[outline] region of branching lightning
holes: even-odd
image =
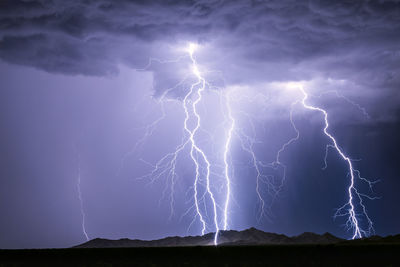
[[[325,165],[322,169],[327,169],[327,155],[329,148],[334,149],[347,164],[350,178],[350,183],[347,189],[348,195],[348,202],[338,209],[333,217],[342,217],[347,216],[348,218],[346,224],[348,228],[353,230],[352,239],[361,238],[370,235],[374,230],[372,221],[368,215],[366,208],[363,202],[363,198],[365,197],[369,199],[376,199],[376,197],[369,196],[358,191],[355,184],[357,178],[365,182],[372,188],[372,185],[378,181],[370,181],[360,176],[360,172],[353,167],[352,159],[347,156],[339,146],[336,139],[328,130],[329,127],[328,114],[325,109],[307,104],[306,102],[309,96],[301,85],[298,89],[302,92],[303,98],[293,103],[291,108],[290,119],[293,128],[296,132],[296,136],[283,145],[281,149],[278,151],[276,163],[281,164],[279,160],[280,155],[286,148],[289,145],[299,139],[299,132],[294,123],[292,115],[294,105],[300,103],[306,109],[322,113],[324,120],[324,124],[323,133],[330,139],[331,143],[327,145],[324,160]],[[359,105],[336,93],[339,97],[343,98],[350,103],[354,105],[362,111],[364,115],[368,115],[365,110]],[[366,229],[362,228],[360,224],[360,217],[363,217],[367,225]],[[357,205],[359,206],[360,212],[357,212]]]
[[[190,152],[190,157],[195,167],[195,174],[193,186],[193,198],[196,215],[192,222],[192,224],[197,217],[201,224],[201,234],[204,235],[208,229],[205,217],[208,214],[203,214],[201,207],[202,203],[204,206],[207,197],[211,201],[213,212],[213,226],[215,230],[214,243],[216,245],[218,241],[218,234],[220,229],[218,215],[218,207],[211,185],[211,164],[206,153],[197,143],[196,137],[201,127],[201,116],[198,110],[198,105],[202,100],[204,91],[207,85],[206,79],[202,76],[194,56],[197,45],[191,43],[186,50],[188,56],[191,62],[191,72],[194,76],[196,80],[193,84],[191,84],[181,103],[185,116],[183,127],[183,137],[180,145],[177,146],[173,152],[167,154],[163,157],[154,165],[147,162],[146,163],[152,166],[152,170],[149,174],[142,177],[150,177],[152,182],[164,176],[170,183],[170,211],[170,219],[173,214],[174,185],[177,178],[177,161],[179,154],[183,152],[188,145]],[[159,122],[165,118],[165,113],[163,108],[162,116],[158,118],[146,128],[145,134],[138,142],[142,143],[153,133],[154,129]],[[226,200],[224,207],[224,229],[227,229],[227,216],[230,192],[229,191],[229,169],[228,165],[225,169],[225,176],[228,186]],[[199,188],[202,184],[204,179],[206,194],[199,194]],[[231,130],[228,134],[228,140],[225,146],[226,150],[229,149]],[[225,152],[224,159],[227,165],[228,152]],[[176,86],[185,84],[187,77]],[[167,91],[160,100],[162,103],[166,95]],[[162,199],[164,196],[167,188],[164,189]],[[137,143],[133,149],[137,148]],[[176,87],[174,87],[168,90],[172,90]],[[207,212],[206,208],[203,209]]]
[[[283,186],[286,174],[286,167],[280,160],[280,156],[281,150],[278,154],[275,161],[271,163],[265,161],[258,157],[255,150],[257,144],[263,143],[262,141],[258,140],[253,116],[243,111],[238,111],[240,115],[244,116],[246,121],[250,126],[251,133],[247,133],[244,128],[236,126],[233,130],[237,139],[239,142],[242,150],[249,155],[249,161],[248,163],[250,167],[255,173],[255,190],[259,205],[257,215],[256,214],[258,223],[263,219],[270,220],[273,214],[272,207],[275,200],[278,197]],[[246,98],[247,101],[251,103],[258,99],[258,100],[262,99],[264,101],[268,100],[261,94],[257,94],[255,98],[241,96],[241,98]],[[266,170],[272,170],[277,171],[280,166],[283,170],[283,173],[281,177],[275,174],[271,174]],[[265,194],[267,194],[271,197],[271,201],[267,201]]]
[[[256,188],[255,188],[258,199],[260,203],[260,210],[258,218],[259,221],[265,216],[267,215],[266,208],[266,202],[264,199],[261,189],[261,183],[266,183],[267,185],[269,180],[270,176],[263,173],[262,168],[266,165],[258,159],[254,151],[254,145],[258,142],[247,134],[242,130],[237,131],[237,136],[241,145],[242,150],[246,152],[250,155],[250,162],[252,167],[256,173]]]
[[[150,59],[149,64],[144,68],[138,70],[146,70],[154,60],[160,63],[177,62],[186,59],[190,60],[190,74],[173,87],[165,90],[163,95],[157,100],[161,106],[161,115],[144,128],[144,134],[123,159],[139,149],[154,132],[160,122],[166,118],[164,103],[169,100],[167,94],[179,87],[186,88],[184,96],[181,100],[174,100],[181,106],[184,113],[184,118],[182,130],[183,135],[180,144],[175,147],[173,151],[165,155],[154,164],[142,159],[140,160],[150,166],[151,170],[148,174],[138,178],[150,178],[150,184],[164,177],[166,184],[160,200],[165,198],[169,189],[170,219],[174,216],[174,201],[175,185],[178,178],[177,166],[180,155],[187,152],[194,167],[193,184],[189,191],[192,195],[193,206],[181,216],[186,216],[193,211],[195,215],[190,223],[189,228],[198,221],[201,226],[201,235],[211,231],[215,231],[214,244],[218,245],[218,235],[221,230],[229,230],[229,212],[232,195],[231,187],[233,174],[233,168],[231,150],[233,139],[237,140],[241,148],[249,157],[249,166],[255,171],[256,186],[255,190],[259,203],[260,210],[258,220],[264,217],[268,218],[272,211],[272,206],[275,200],[279,195],[285,183],[288,168],[281,158],[286,149],[300,138],[300,133],[294,121],[293,115],[295,106],[301,104],[304,109],[320,112],[324,118],[323,134],[331,141],[327,144],[324,160],[325,165],[323,169],[327,168],[327,158],[329,149],[334,149],[346,163],[349,171],[350,183],[347,189],[348,202],[336,210],[335,217],[348,217],[347,222],[348,228],[353,230],[352,239],[367,236],[373,232],[373,223],[368,214],[363,202],[363,198],[376,199],[358,191],[356,185],[356,180],[366,182],[371,189],[374,183],[362,177],[359,171],[354,168],[352,159],[347,156],[339,146],[335,138],[329,131],[328,113],[325,109],[308,104],[307,100],[309,96],[301,86],[300,90],[303,97],[291,104],[289,117],[290,123],[294,132],[294,136],[283,144],[277,152],[273,160],[268,162],[259,158],[254,147],[260,142],[256,136],[256,131],[252,116],[244,111],[235,111],[231,105],[232,97],[228,89],[224,93],[217,89],[217,93],[224,102],[220,107],[225,120],[222,124],[224,131],[224,140],[222,146],[222,166],[213,161],[199,139],[200,132],[207,134],[213,141],[213,134],[202,128],[202,121],[203,115],[200,111],[199,105],[206,102],[204,95],[206,89],[211,89],[211,85],[206,80],[194,55],[197,48],[196,44],[190,43],[185,50],[186,55],[171,61],[163,61],[156,59]],[[244,128],[239,128],[238,114],[245,116],[253,131],[252,135],[247,133]],[[364,108],[335,91],[331,91],[338,97],[343,99],[357,108],[367,117],[370,117]],[[223,185],[219,191],[215,190],[215,184],[214,177],[223,180]],[[267,193],[273,198],[269,203],[265,198],[263,193]],[[213,172],[211,167],[221,167],[221,172]],[[84,214],[82,209],[83,224],[82,225],[86,238],[88,237],[84,228]],[[207,209],[207,203],[211,203],[212,215]],[[270,174],[267,170],[280,174]],[[211,153],[215,154],[214,145]],[[366,224],[366,229],[361,225]],[[212,216],[211,221],[208,215]],[[191,81],[190,86],[187,81]],[[323,94],[332,92],[328,91]]]
[[[213,194],[210,188],[210,163],[205,153],[197,144],[195,140],[195,136],[200,127],[201,123],[201,118],[197,110],[197,104],[201,101],[202,97],[202,93],[205,89],[206,84],[205,80],[201,75],[196,61],[194,58],[193,54],[196,48],[196,45],[190,44],[188,51],[190,55],[190,58],[193,64],[193,68],[192,70],[198,81],[192,85],[189,92],[185,97],[184,102],[184,107],[186,116],[184,128],[188,132],[191,145],[190,154],[192,159],[196,166],[196,177],[194,186],[195,190],[195,197],[197,214],[198,214],[202,221],[203,226],[202,233],[203,235],[205,232],[205,222],[203,221],[201,213],[198,207],[197,191],[198,183],[200,175],[199,169],[200,165],[195,154],[199,154],[206,164],[206,188],[209,195],[211,199],[213,208],[214,216],[214,222],[216,231],[215,233],[214,244],[217,245],[217,241],[219,229],[218,223],[217,208],[216,202]],[[195,99],[191,104],[191,108],[196,120],[194,129],[190,130],[187,123],[189,116],[188,105],[189,101],[188,97],[194,93],[195,91]],[[195,89],[196,87],[200,87],[196,90]]]

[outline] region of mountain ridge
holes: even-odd
[[[288,244],[332,244],[347,241],[328,233],[322,234],[322,235],[309,232],[306,232],[296,236],[289,237],[283,234],[265,232],[253,227],[240,231],[234,230],[220,231],[218,238],[218,245],[226,246],[239,245],[260,245],[279,244],[283,245]],[[100,238],[96,238],[73,247],[74,248],[96,248],[119,247],[165,247],[188,246],[208,246],[213,245],[214,233],[209,233],[202,236],[171,236],[155,240],[145,240],[124,238],[116,240]]]
[[[291,237],[281,234],[266,232],[260,230],[253,227],[240,231],[234,230],[220,231],[218,238],[218,246],[236,246],[279,245],[323,244],[385,244],[400,244],[400,234],[383,237],[375,235],[365,238],[353,240],[348,240],[337,237],[327,232],[323,234],[318,234],[310,232],[305,232],[301,234]],[[111,248],[134,247],[172,247],[195,246],[213,246],[214,233],[208,233],[202,236],[171,236],[154,240],[145,240],[124,238],[116,240],[100,238],[96,238],[73,247],[74,248]]]

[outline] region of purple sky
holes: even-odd
[[[151,178],[138,179],[152,170],[145,162],[154,164],[181,142],[184,116],[182,100],[188,89],[188,82],[166,93],[165,116],[148,139],[129,153],[145,133],[146,127],[162,115],[160,97],[190,73],[190,61],[185,50],[189,42],[200,44],[194,55],[203,73],[215,88],[208,88],[200,108],[204,130],[198,138],[214,163],[217,180],[224,137],[223,112],[219,101],[220,92],[233,92],[232,107],[237,129],[258,140],[254,151],[261,160],[272,163],[279,148],[295,134],[289,119],[291,103],[299,99],[299,93],[287,88],[289,82],[301,82],[312,96],[310,103],[325,108],[329,114],[330,128],[342,149],[351,157],[362,176],[372,180],[381,179],[370,193],[368,187],[360,183],[358,189],[381,199],[365,202],[377,234],[386,235],[400,232],[399,186],[398,169],[400,143],[398,139],[400,94],[400,3],[395,1],[107,1],[5,1],[0,2],[0,148],[0,248],[67,247],[86,241],[81,228],[82,218],[77,188],[78,174],[81,173],[81,187],[86,229],[90,237],[155,239],[170,235],[200,235],[200,225],[197,220],[189,227],[194,217],[192,193],[193,165],[185,150],[178,159],[178,179],[172,195],[168,181],[162,177],[149,185]],[[329,152],[327,170],[322,170],[327,139],[322,132],[322,116],[295,106],[294,120],[301,135],[300,139],[288,147],[281,159],[287,167],[286,179],[281,193],[275,200],[268,215],[259,219],[259,202],[255,193],[256,181],[249,154],[242,150],[238,136],[233,137],[230,154],[232,165],[232,197],[229,220],[230,229],[242,229],[254,226],[262,230],[293,235],[308,231],[320,233],[329,232],[347,239],[352,233],[345,230],[345,218],[332,219],[335,209],[346,203],[346,188],[349,182],[346,166],[334,151]],[[220,203],[222,199],[217,181],[213,188]],[[169,220],[171,195],[174,202],[174,214]],[[155,61],[142,72],[152,57],[164,62]],[[270,202],[266,187],[262,187],[263,196]],[[280,178],[282,173],[270,173]],[[361,107],[370,115],[365,116]]]

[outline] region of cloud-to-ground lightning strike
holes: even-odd
[[[336,140],[328,131],[329,124],[327,111],[321,108],[309,105],[305,102],[309,96],[301,86],[300,88],[303,98],[292,103],[290,107],[289,119],[292,127],[295,132],[295,136],[290,139],[281,146],[276,155],[275,160],[271,163],[264,163],[258,159],[254,151],[254,145],[258,142],[256,139],[237,129],[235,130],[242,147],[243,151],[248,152],[251,157],[251,164],[256,172],[256,191],[261,207],[260,220],[265,213],[266,202],[260,192],[260,181],[268,185],[268,191],[272,190],[272,198],[271,205],[267,208],[270,208],[274,200],[281,190],[286,179],[286,174],[287,166],[281,160],[281,156],[288,146],[297,141],[300,137],[300,133],[293,119],[293,113],[296,105],[300,104],[307,109],[321,112],[324,116],[325,126],[323,132],[329,138],[332,143],[327,144],[324,160],[325,165],[323,169],[327,169],[327,156],[329,148],[335,149],[341,157],[347,163],[351,179],[350,184],[347,190],[349,198],[348,202],[337,210],[334,217],[343,216],[348,216],[347,227],[354,229],[352,239],[359,238],[370,235],[374,231],[372,221],[368,215],[362,199],[364,197],[372,200],[377,198],[359,192],[354,183],[357,178],[367,183],[372,191],[372,185],[379,181],[370,181],[360,176],[360,172],[353,167],[352,159],[345,155],[338,145]],[[262,170],[265,166],[275,169],[282,168],[281,184],[277,186],[269,181],[274,176],[264,174]],[[320,97],[324,94],[333,93],[339,98],[343,99],[359,110],[365,117],[369,118],[369,115],[363,107],[335,91],[327,91],[316,97]],[[363,230],[360,224],[359,216],[363,216],[367,224],[367,230]],[[248,114],[246,114],[254,129],[253,121]],[[360,207],[361,213],[357,213],[357,205]],[[358,200],[358,204],[354,203]]]
[[[83,201],[81,187],[81,159],[79,154],[78,152],[77,161],[78,166],[77,181],[77,190],[80,207],[81,216],[82,222],[81,220],[81,225],[82,231],[87,241],[91,240],[90,239],[88,233],[87,235],[86,227],[86,223],[85,221],[86,217],[83,205]]]
[[[233,132],[235,128],[235,119],[233,118],[229,100],[229,92],[226,97],[227,115],[230,124],[229,128],[227,132],[226,140],[224,148],[224,154],[223,158],[224,162],[224,171],[226,186],[226,196],[224,208],[224,215],[223,220],[224,218],[223,230],[227,230],[228,228],[228,212],[231,192],[230,191],[230,183],[231,185],[230,176],[229,164],[228,159],[229,151],[232,139]]]
[[[352,239],[361,238],[369,235],[374,231],[373,227],[373,223],[367,213],[365,205],[363,203],[363,197],[370,199],[376,199],[358,191],[355,185],[355,180],[357,178],[367,183],[371,187],[376,181],[372,182],[360,176],[360,172],[353,167],[352,159],[347,156],[339,146],[335,138],[328,130],[329,127],[328,114],[325,109],[307,104],[306,102],[309,96],[301,85],[298,87],[304,98],[293,103],[292,106],[290,116],[290,120],[293,127],[296,132],[296,136],[285,143],[278,153],[276,162],[280,164],[279,157],[286,147],[299,138],[299,132],[294,123],[292,116],[293,106],[299,103],[306,109],[322,113],[324,120],[324,124],[323,133],[330,139],[331,143],[326,146],[326,152],[324,160],[325,164],[324,168],[327,168],[326,159],[326,155],[329,148],[335,149],[348,166],[348,170],[350,177],[350,184],[347,189],[348,195],[348,202],[338,209],[334,216],[334,217],[341,216],[349,216],[346,225],[353,230]],[[365,230],[361,227],[359,216],[363,216],[367,225],[367,229]],[[357,212],[356,197],[358,200],[358,204],[361,210],[361,214]],[[363,111],[364,115],[366,113],[364,109]]]
[[[214,222],[216,230],[214,240],[214,244],[217,245],[217,243],[219,228],[218,224],[217,205],[215,199],[210,187],[210,163],[205,153],[197,144],[195,140],[195,136],[200,127],[201,123],[201,118],[197,110],[197,104],[201,101],[202,97],[202,93],[205,89],[206,83],[204,78],[202,77],[195,59],[194,58],[193,54],[196,48],[196,44],[190,44],[188,51],[192,62],[192,70],[198,81],[191,86],[189,93],[185,96],[184,103],[184,107],[186,115],[185,124],[185,130],[189,133],[191,145],[190,153],[192,159],[196,166],[196,177],[194,187],[196,191],[195,194],[195,199],[197,202],[197,190],[200,173],[199,170],[199,163],[196,156],[194,152],[201,155],[201,158],[205,161],[206,165],[206,188],[212,202],[214,215]],[[188,107],[189,97],[194,91],[196,96],[194,102],[192,99],[191,108],[193,113],[195,117],[196,121],[194,129],[190,130],[187,125],[188,119]],[[198,207],[198,202],[196,205],[197,212],[201,219],[201,213]],[[205,229],[203,220],[203,227],[202,234],[204,234]],[[200,87],[196,90],[195,89],[196,87]]]
[[[171,217],[173,213],[173,200],[174,186],[177,175],[176,169],[178,155],[188,146],[190,146],[190,157],[195,166],[195,177],[193,185],[193,191],[194,207],[197,212],[192,224],[197,217],[202,225],[201,234],[204,235],[208,229],[205,217],[201,210],[201,202],[205,203],[207,195],[211,201],[213,212],[213,222],[215,230],[214,243],[216,246],[218,242],[218,234],[220,230],[218,215],[218,206],[213,192],[211,186],[211,169],[211,163],[208,158],[205,151],[197,144],[196,137],[201,127],[201,116],[198,110],[198,104],[202,101],[203,93],[208,84],[203,76],[202,76],[194,56],[197,45],[191,42],[186,50],[191,62],[191,72],[194,76],[196,80],[189,88],[181,102],[185,117],[183,125],[183,136],[181,144],[177,146],[173,152],[167,154],[163,157],[154,165],[143,160],[153,168],[149,174],[143,177],[151,177],[151,182],[164,176],[171,182],[170,191],[171,189],[170,201]],[[224,216],[223,229],[228,229],[227,220],[230,194],[229,187],[229,178],[228,153],[233,127],[233,119],[232,126],[228,132],[225,146],[224,163],[226,163],[225,174],[225,178],[227,185],[226,201],[223,206]],[[145,135],[138,141],[141,143],[152,134],[155,127],[166,116],[163,108],[162,116],[158,118],[146,128]],[[204,176],[206,193],[199,195],[199,187]],[[180,85],[184,85],[187,77],[176,86],[168,90],[169,91]],[[165,98],[166,94],[165,92],[160,100],[162,105]],[[162,199],[164,196],[167,188],[164,189]],[[201,172],[203,167],[205,168],[205,173]],[[134,150],[138,145],[136,144]]]

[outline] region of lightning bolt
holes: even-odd
[[[231,182],[229,166],[228,157],[230,149],[232,138],[233,133],[235,128],[235,120],[232,114],[232,112],[229,99],[230,98],[229,93],[228,93],[226,97],[226,103],[227,115],[229,122],[230,125],[227,131],[227,135],[225,144],[224,149],[223,159],[224,163],[224,171],[226,186],[226,196],[224,208],[224,215],[223,230],[227,230],[228,228],[228,213],[230,198],[231,190],[230,186]]]
[[[77,161],[78,166],[77,185],[77,189],[78,197],[80,205],[81,219],[82,219],[81,224],[82,231],[87,241],[91,240],[90,239],[87,233],[86,229],[85,220],[86,216],[84,211],[82,194],[81,187],[81,158],[79,153],[78,152]]]
[[[205,224],[198,206],[197,197],[197,191],[198,183],[200,175],[199,170],[199,163],[196,157],[194,152],[199,153],[206,164],[206,188],[209,195],[211,199],[213,208],[215,229],[216,229],[214,240],[214,244],[217,245],[218,239],[219,228],[218,224],[217,211],[217,207],[215,199],[213,194],[210,188],[210,163],[205,153],[197,144],[195,140],[195,136],[201,125],[201,118],[197,110],[197,105],[202,99],[202,93],[205,89],[206,83],[205,79],[201,75],[197,63],[193,55],[197,45],[190,44],[188,51],[192,62],[192,68],[193,73],[197,78],[197,82],[191,86],[189,93],[185,97],[184,102],[184,106],[186,117],[184,127],[188,133],[191,144],[191,149],[190,154],[192,159],[196,166],[196,177],[194,186],[195,190],[196,209],[198,214],[202,221],[203,227],[202,232],[203,236],[205,232]],[[191,108],[196,120],[196,124],[193,130],[189,129],[187,124],[189,115],[188,108],[188,100],[189,96],[193,94],[195,90],[195,101],[192,101]],[[196,91],[195,89],[196,85],[200,87]]]
[[[328,130],[329,126],[328,113],[325,109],[308,104],[306,102],[309,96],[301,85],[299,89],[303,95],[302,99],[293,103],[290,115],[290,120],[293,127],[296,132],[296,136],[285,143],[278,153],[276,163],[282,165],[279,159],[280,154],[284,151],[286,147],[295,141],[299,139],[299,132],[294,123],[292,118],[293,106],[299,103],[306,109],[319,112],[323,115],[324,123],[323,133],[330,139],[331,143],[326,146],[326,151],[324,160],[325,164],[324,168],[327,168],[327,153],[329,148],[335,149],[335,150],[346,163],[348,167],[348,171],[350,178],[350,183],[347,189],[348,197],[348,202],[336,210],[334,217],[340,217],[347,216],[348,218],[346,224],[348,228],[353,230],[352,239],[361,238],[370,235],[374,230],[372,221],[368,215],[367,210],[363,202],[363,198],[365,197],[372,200],[378,198],[369,196],[358,191],[355,184],[357,178],[365,182],[372,188],[372,185],[379,181],[370,181],[362,177],[361,176],[359,171],[354,168],[351,158],[347,156],[339,146],[336,139]],[[365,219],[367,226],[366,230],[361,227],[360,222],[361,215]],[[361,208],[361,213],[357,213],[357,205]],[[358,105],[357,106],[362,110],[364,114],[368,113]],[[338,95],[338,96],[342,97],[344,96]]]
[[[190,225],[194,224],[194,219],[198,218],[202,227],[201,234],[204,235],[207,230],[207,225],[205,216],[201,210],[201,203],[205,204],[207,194],[211,202],[213,211],[213,223],[215,228],[214,245],[218,245],[219,224],[216,198],[211,188],[211,164],[205,151],[199,145],[196,139],[197,134],[201,128],[201,116],[198,110],[198,105],[203,101],[203,94],[208,84],[199,69],[194,53],[197,48],[196,44],[190,43],[186,51],[191,63],[191,72],[197,80],[190,85],[189,89],[182,100],[181,104],[184,111],[185,117],[183,125],[183,137],[181,143],[177,146],[173,152],[167,154],[163,157],[154,165],[143,160],[141,160],[152,167],[152,171],[148,174],[138,178],[151,177],[151,182],[165,176],[170,182],[170,211],[170,219],[173,214],[173,208],[174,202],[173,198],[175,182],[177,178],[177,169],[176,171],[178,157],[188,145],[190,149],[190,158],[194,164],[195,168],[195,178],[192,187],[194,191],[193,196],[196,215]],[[165,118],[165,113],[163,108],[162,116],[146,127],[145,133],[135,146],[134,149],[141,144],[153,133],[154,129],[161,120]],[[227,214],[230,191],[227,190],[226,202],[224,205],[224,230],[227,226]],[[203,179],[205,180],[205,194],[199,194],[199,188]],[[225,161],[227,165],[227,156],[229,148],[230,138],[228,134],[228,140],[225,146],[226,150]],[[167,91],[172,90],[178,86],[184,85],[187,77],[178,84]],[[227,183],[229,183],[229,171],[227,166],[225,172]],[[161,98],[162,103],[167,93],[166,91]],[[166,193],[167,187],[166,187],[161,198],[162,199]],[[205,212],[208,212],[205,206]]]

